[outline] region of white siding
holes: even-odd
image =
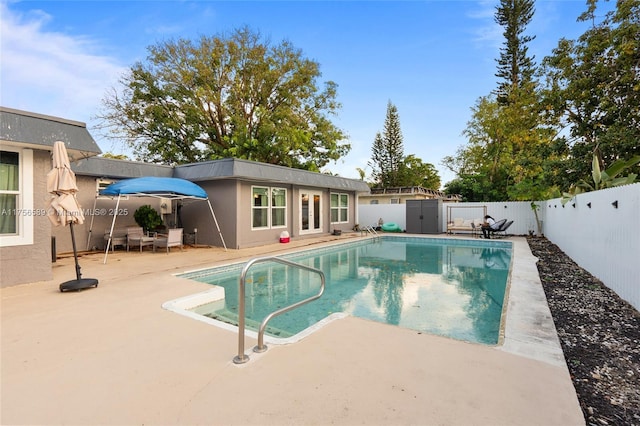
[[[545,208],[545,236],[559,247],[579,265],[601,280],[621,297],[640,310],[640,183],[580,194],[562,208],[560,199],[549,200]],[[611,204],[618,200],[618,209]]]

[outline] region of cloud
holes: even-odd
[[[470,19],[480,21],[480,25],[476,27],[472,30],[473,38],[474,42],[480,47],[488,47],[496,49],[500,47],[504,39],[502,34],[503,30],[494,20],[495,13],[498,2],[493,0],[489,1],[481,1],[477,3],[478,7],[467,14]]]
[[[0,86],[2,90],[2,106],[20,109],[89,123],[92,116],[98,113],[102,99],[107,89],[116,85],[118,78],[127,70],[114,59],[100,53],[101,47],[97,41],[85,36],[72,36],[58,32],[45,30],[46,26],[54,21],[53,17],[40,10],[33,10],[27,13],[15,13],[4,0],[0,5],[0,34],[2,57],[0,65]]]

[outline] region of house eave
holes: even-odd
[[[101,154],[101,150],[86,128],[86,124],[81,122],[4,107],[0,107],[0,142],[4,145],[48,151],[52,151],[55,141],[61,141],[65,143],[71,162]]]

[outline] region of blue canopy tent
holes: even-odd
[[[169,199],[189,199],[206,201],[219,234],[225,250],[227,250],[226,245],[213,209],[206,192],[203,188],[192,182],[183,179],[175,178],[151,177],[144,177],[124,180],[111,184],[97,194],[101,196],[109,196],[117,199],[109,236],[105,252],[104,263],[106,262],[119,209],[121,196],[151,197]],[[91,235],[92,220],[91,226],[89,232],[89,239]]]

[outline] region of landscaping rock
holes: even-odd
[[[532,252],[538,259],[537,266],[566,360],[587,425],[640,425],[640,313],[600,281],[580,267],[555,245],[543,237],[529,237],[528,242]]]

